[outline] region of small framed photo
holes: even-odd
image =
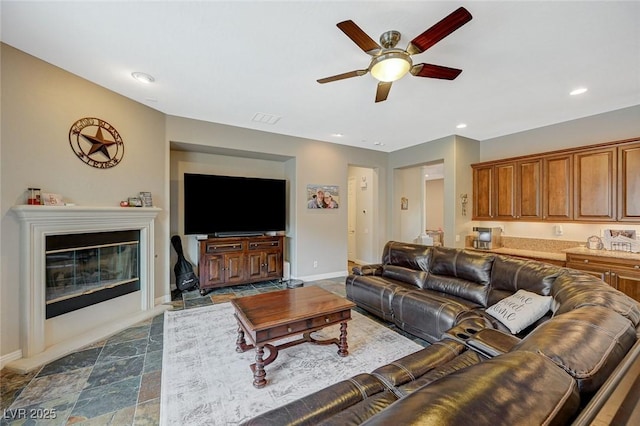
[[[42,200],[44,204],[44,205],[53,206],[63,206],[66,204],[63,202],[63,198],[62,195],[58,194],[50,193],[43,193],[42,196]]]
[[[153,204],[151,192],[140,192],[140,198],[142,202],[142,207],[153,207]]]
[[[401,210],[408,210],[408,198],[406,197],[402,197],[401,200]]]
[[[129,207],[142,207],[142,200],[138,197],[129,197],[128,199],[128,203]]]
[[[335,185],[321,185],[309,184],[307,187],[307,209],[335,209],[339,208],[340,198],[339,186]]]

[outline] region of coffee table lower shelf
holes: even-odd
[[[303,333],[303,337],[299,339],[276,345],[266,343],[262,345],[248,344],[246,343],[244,330],[239,325],[238,332],[238,338],[236,344],[236,352],[241,353],[251,349],[256,349],[256,362],[250,365],[250,368],[253,373],[254,378],[253,385],[257,388],[262,388],[267,384],[266,377],[265,367],[275,361],[280,350],[284,349],[304,343],[309,343],[317,345],[330,345],[335,344],[338,348],[337,352],[339,356],[344,357],[348,356],[347,329],[347,323],[343,321],[340,325],[340,337],[322,340],[315,339],[311,334],[316,330]],[[268,357],[264,358],[264,351],[265,348],[269,351]]]

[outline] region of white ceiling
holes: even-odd
[[[428,1],[286,1],[208,1],[190,2],[106,1],[1,1],[1,41],[167,114],[389,152],[454,134],[482,140],[640,104],[640,1],[616,2]],[[387,101],[375,104],[376,79],[368,75],[320,85],[316,79],[367,67],[371,59],[335,26],[340,21],[351,19],[376,41],[381,33],[395,28],[403,37],[398,46],[404,48],[409,41],[460,6],[467,7],[474,19],[428,50],[413,57],[414,63],[424,62],[464,69],[454,82],[408,76],[394,83]],[[135,70],[154,75],[156,82],[145,86],[130,77]],[[258,112],[282,117],[274,125],[251,121]],[[590,90],[581,96],[568,96],[569,91],[584,85]],[[467,123],[465,129],[456,129],[458,123]]]

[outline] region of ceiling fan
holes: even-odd
[[[393,82],[399,79],[409,72],[414,76],[454,80],[463,70],[443,66],[423,63],[413,65],[411,55],[422,53],[471,20],[472,16],[464,7],[460,7],[411,41],[405,50],[395,48],[401,37],[400,32],[393,30],[385,32],[380,37],[380,44],[377,43],[352,21],[348,20],[338,23],[337,27],[341,30],[366,53],[373,56],[368,68],[348,72],[316,80],[322,84],[353,77],[363,76],[369,72],[379,81],[376,94],[375,102],[380,102],[386,100]]]

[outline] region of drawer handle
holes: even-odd
[[[292,328],[290,327],[288,327],[287,330],[288,332],[292,332]]]
[[[640,265],[634,265],[634,269],[640,269]]]
[[[588,259],[584,259],[584,262],[585,264],[590,262],[589,261]]]
[[[325,322],[328,323],[330,322],[330,320],[327,316],[327,318],[325,318]]]

